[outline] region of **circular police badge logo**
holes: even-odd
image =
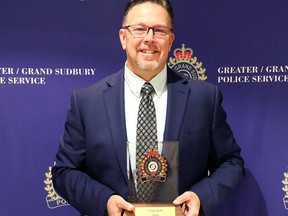
[[[159,154],[157,149],[149,149],[140,159],[138,165],[138,172],[140,176],[141,181],[143,182],[152,181],[165,182],[166,180],[167,163],[165,158]]]
[[[198,62],[196,57],[193,56],[193,50],[190,48],[186,48],[184,43],[183,45],[182,43],[182,48],[178,48],[174,50],[174,58],[170,57],[169,59],[168,66],[173,70],[181,75],[193,80],[200,80],[205,81],[207,78],[206,74],[205,76],[206,69],[202,67],[202,62]]]

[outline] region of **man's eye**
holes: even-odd
[[[141,32],[147,30],[143,27],[136,27],[135,26],[134,31]]]
[[[154,31],[156,33],[166,34],[166,31],[163,29],[159,28],[155,28]]]

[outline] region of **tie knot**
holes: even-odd
[[[154,90],[153,86],[151,84],[146,82],[146,84],[145,82],[143,86],[142,87],[141,92],[147,95],[147,94],[151,94]]]

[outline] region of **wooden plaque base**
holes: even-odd
[[[171,203],[133,203],[135,210],[136,211],[132,212],[125,211],[123,216],[166,216],[170,215],[177,216],[183,216],[183,214],[180,206],[175,206]]]

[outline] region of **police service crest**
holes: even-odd
[[[168,65],[173,71],[177,72],[183,76],[190,78],[188,79],[205,81],[207,78],[206,74],[205,76],[206,69],[202,67],[202,62],[198,62],[197,57],[193,55],[193,50],[190,48],[186,48],[184,43],[183,45],[182,43],[182,48],[178,48],[174,50],[173,55],[174,53],[174,57],[170,57],[169,60]]]
[[[284,206],[287,211],[288,209],[288,172],[285,172],[284,175],[284,180],[283,178],[282,182],[284,186],[282,189],[285,193],[284,197],[283,198]]]
[[[52,179],[52,172],[51,174],[52,167],[49,167],[49,171],[45,173],[46,180],[45,178],[44,182],[46,186],[45,185],[45,189],[44,187],[45,191],[47,191],[46,202],[49,209],[55,209],[55,208],[69,205],[69,204],[65,199],[58,195],[54,189]]]
[[[138,170],[140,178],[142,182],[152,181],[157,182],[155,181],[161,182],[165,182],[166,180],[167,162],[165,158],[159,154],[158,150],[156,149],[148,149],[146,153],[139,160]]]

